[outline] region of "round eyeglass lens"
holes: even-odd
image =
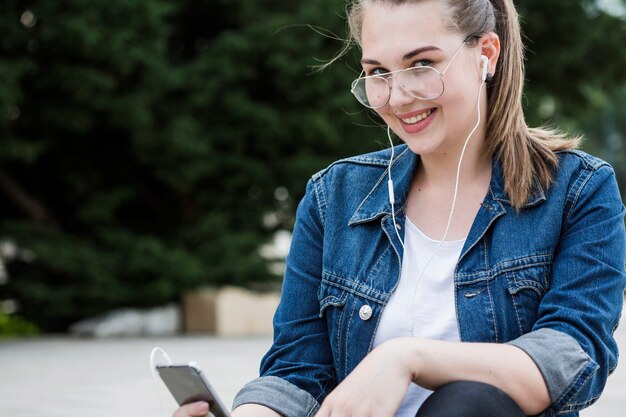
[[[360,103],[369,108],[379,108],[386,105],[390,96],[390,83],[393,77],[402,90],[415,98],[426,100],[434,99],[440,96],[444,90],[444,86],[442,77],[438,71],[431,67],[413,67],[391,74],[364,77],[356,79],[352,85],[352,92]]]
[[[387,102],[389,98],[389,86],[387,77],[383,76],[370,76],[356,79],[353,83],[352,88],[352,92],[360,103],[367,107],[374,108],[379,108],[384,106]]]
[[[419,99],[423,99],[427,100],[437,98],[442,94],[444,89],[443,80],[439,72],[431,67],[414,67],[398,72],[396,78],[402,89],[414,97]]]

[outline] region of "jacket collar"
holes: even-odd
[[[511,206],[511,203],[508,196],[504,190],[504,177],[502,165],[499,159],[494,156],[492,160],[492,178],[491,178],[489,190],[487,198],[490,198],[495,201]],[[544,189],[539,183],[534,183],[529,199],[521,208],[529,208],[539,204],[546,200]]]
[[[349,222],[349,225],[357,224],[374,220],[384,215],[391,215],[391,205],[389,199],[389,192],[387,183],[389,176],[389,168],[387,168],[371,190],[365,197],[352,216]],[[395,148],[396,154],[392,162],[391,167],[395,200],[394,207],[397,211],[405,206],[412,178],[418,163],[419,157],[410,151],[406,145],[400,145]]]
[[[419,161],[419,156],[410,151],[407,146],[404,144],[396,147],[397,156],[393,160],[391,168],[394,189],[396,214],[405,207],[412,178]],[[350,219],[349,226],[374,220],[385,215],[391,215],[391,205],[389,201],[389,193],[387,184],[389,168],[387,168],[370,191],[365,197]],[[488,192],[484,203],[498,202],[502,205],[512,206],[504,190],[503,168],[499,160],[494,156],[492,160],[492,175]],[[522,208],[528,208],[541,203],[546,199],[544,190],[540,185],[536,184],[527,203]]]

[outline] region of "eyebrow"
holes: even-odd
[[[405,61],[410,59],[424,52],[431,51],[441,51],[441,49],[437,47],[433,46],[427,46],[418,48],[403,55],[402,60]],[[361,64],[380,65],[382,64],[378,61],[371,59],[365,58],[361,60]]]

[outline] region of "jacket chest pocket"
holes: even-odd
[[[329,340],[333,356],[333,362],[339,381],[343,380],[358,364],[367,354],[373,340],[373,336],[383,307],[382,303],[362,293],[352,290],[348,290],[333,282],[322,281],[318,295],[320,303],[320,318],[325,319],[328,331]]]
[[[542,299],[549,287],[549,278],[550,270],[549,265],[542,265],[516,269],[505,274],[507,290],[511,300],[514,317],[520,335],[530,332],[538,317],[539,306]]]

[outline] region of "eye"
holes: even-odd
[[[369,70],[366,74],[367,76],[371,76],[378,75],[378,76],[387,74],[390,72],[384,68],[380,67]]]
[[[415,61],[412,65],[413,67],[426,66],[433,66],[433,61],[432,61],[428,59],[421,59],[417,61]]]

